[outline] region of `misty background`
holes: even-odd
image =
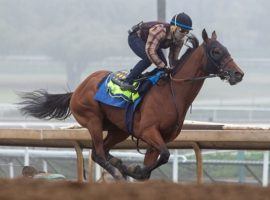
[[[62,93],[74,89],[82,80],[95,71],[104,69],[114,71],[125,69],[131,69],[139,59],[130,49],[127,42],[127,30],[135,24],[141,21],[152,21],[157,19],[157,0],[138,0],[134,1],[118,0],[104,1],[92,0],[0,0],[0,103],[4,105],[19,102],[16,91],[30,91],[43,88],[51,92]],[[193,32],[202,43],[201,32],[205,27],[209,35],[216,29],[219,41],[227,47],[234,59],[245,73],[244,80],[235,86],[231,86],[217,78],[206,81],[193,105],[212,106],[222,106],[226,105],[249,106],[264,109],[270,109],[269,77],[270,69],[270,49],[269,18],[270,2],[265,0],[239,0],[231,1],[221,0],[217,1],[209,0],[167,0],[166,5],[166,19],[168,23],[174,14],[184,12],[191,16],[193,23]],[[269,119],[270,111],[264,116]]]
[[[0,127],[11,127],[22,128],[39,127],[54,128],[58,126],[66,126],[72,119],[61,124],[46,121],[46,126],[38,120],[31,118],[26,119],[20,115],[14,104],[20,101],[16,95],[17,91],[31,91],[42,88],[54,93],[63,93],[69,90],[73,91],[80,82],[93,72],[104,69],[114,71],[125,69],[131,69],[139,59],[130,49],[127,42],[127,30],[141,21],[152,21],[157,19],[157,0],[47,0],[0,0]],[[193,23],[193,32],[202,43],[201,32],[205,27],[209,36],[215,29],[220,42],[226,46],[234,59],[245,73],[244,80],[234,87],[218,78],[206,80],[204,86],[194,102],[192,114],[188,114],[186,119],[205,121],[243,123],[270,123],[270,55],[269,13],[270,7],[270,2],[265,0],[236,0],[232,1],[222,0],[166,0],[166,19],[167,23],[177,13],[184,12],[191,16]],[[41,169],[43,164],[50,172],[62,173],[69,178],[75,178],[75,158],[34,158],[31,158],[31,164]],[[10,164],[14,163],[15,175],[20,175],[24,160],[17,154],[13,157],[1,153],[0,166],[0,177],[8,177]],[[239,169],[236,165],[223,171],[224,166],[210,165],[204,168],[212,177],[220,180],[223,174],[229,174],[229,180],[236,178]],[[195,165],[184,167],[182,162],[179,174],[181,180],[195,179],[194,175]],[[154,176],[163,177],[171,177],[169,164],[154,172]],[[262,154],[248,156],[262,161]],[[212,158],[217,160],[224,157],[215,154]],[[224,159],[236,159],[234,155],[229,157],[225,155]],[[256,172],[261,178],[261,167]],[[239,160],[243,158],[239,154],[235,154]]]

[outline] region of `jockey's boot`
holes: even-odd
[[[123,90],[128,90],[132,92],[136,92],[136,87],[130,83],[126,81],[121,81],[119,84],[120,88]]]
[[[136,87],[133,84],[134,80],[147,68],[144,64],[139,62],[130,72],[127,77],[124,81],[122,85],[121,86],[120,85],[121,89],[126,90],[136,91]]]

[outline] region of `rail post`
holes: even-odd
[[[202,155],[201,150],[199,146],[196,142],[191,142],[190,144],[193,149],[194,149],[196,158],[197,174],[197,182],[198,184],[202,184],[203,180],[203,170]]]
[[[90,184],[94,183],[93,176],[94,165],[94,161],[92,159],[92,151],[90,148],[89,153],[89,159],[88,157],[89,166],[88,164],[89,168],[88,179],[89,184]]]
[[[82,150],[78,143],[77,142],[73,142],[74,147],[76,152],[77,158],[77,179],[79,183],[82,183],[84,178],[83,177],[83,157]]]

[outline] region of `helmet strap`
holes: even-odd
[[[172,28],[173,36],[178,27],[177,24],[177,20],[178,14],[174,16],[174,26]]]
[[[177,26],[177,21],[176,21],[179,14],[178,14],[176,15],[175,16],[174,20],[175,26]]]

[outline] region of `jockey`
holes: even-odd
[[[192,30],[192,20],[186,13],[181,13],[174,16],[169,24],[160,22],[148,22],[144,23],[142,22],[132,27],[133,28],[129,31],[128,42],[130,47],[134,52],[138,56],[142,59],[135,66],[131,71],[125,80],[121,82],[120,87],[124,90],[136,90],[132,84],[135,79],[146,69],[153,63],[155,64],[157,68],[162,68],[167,71],[171,70],[174,66],[175,61],[177,60],[181,49],[184,43],[185,36]],[[169,65],[168,67],[167,62],[162,50],[163,49],[170,48],[169,53]]]

